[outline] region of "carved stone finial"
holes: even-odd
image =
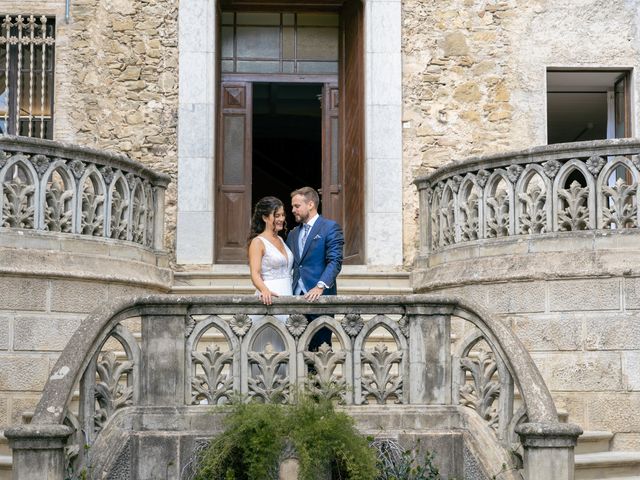
[[[100,169],[100,171],[106,184],[110,184],[112,181],[115,175],[114,169],[108,166],[105,166]]]
[[[460,175],[456,175],[451,178],[450,182],[451,188],[454,193],[458,193],[460,185],[461,185],[463,179]]]
[[[404,336],[408,338],[409,336],[409,321],[406,315],[403,315],[399,320],[398,322],[400,331],[402,332]]]
[[[69,163],[69,167],[76,179],[80,179],[84,173],[86,169],[86,168],[85,164],[80,160],[76,159]]]

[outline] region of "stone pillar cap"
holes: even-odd
[[[558,448],[574,447],[577,443],[577,439],[583,432],[582,428],[578,425],[567,423],[561,423],[524,423],[516,426],[515,431],[520,437],[524,447],[535,447]]]
[[[73,430],[68,426],[56,424],[29,424],[12,427],[4,431],[4,435],[8,439],[10,447],[14,449],[30,449],[57,448],[62,447]]]

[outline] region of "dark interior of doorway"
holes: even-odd
[[[294,220],[290,210],[290,192],[302,186],[310,186],[317,189],[321,188],[322,142],[321,84],[293,83],[253,83],[252,193],[252,206],[261,198],[268,195],[276,196],[282,200],[286,207],[288,228],[295,226]]]

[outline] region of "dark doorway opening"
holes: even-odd
[[[290,210],[290,191],[303,186],[310,186],[319,190],[322,184],[322,118],[321,105],[322,85],[301,83],[253,83],[252,146],[252,206],[261,198],[268,195],[275,196],[282,200],[286,207],[288,228],[295,226],[294,220]]]

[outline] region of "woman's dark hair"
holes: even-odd
[[[283,202],[277,198],[272,196],[268,196],[260,199],[255,205],[251,222],[251,229],[247,244],[249,245],[253,239],[264,231],[266,226],[262,216],[268,216],[275,213],[279,208],[284,208]],[[286,221],[285,223],[285,229],[286,227]]]

